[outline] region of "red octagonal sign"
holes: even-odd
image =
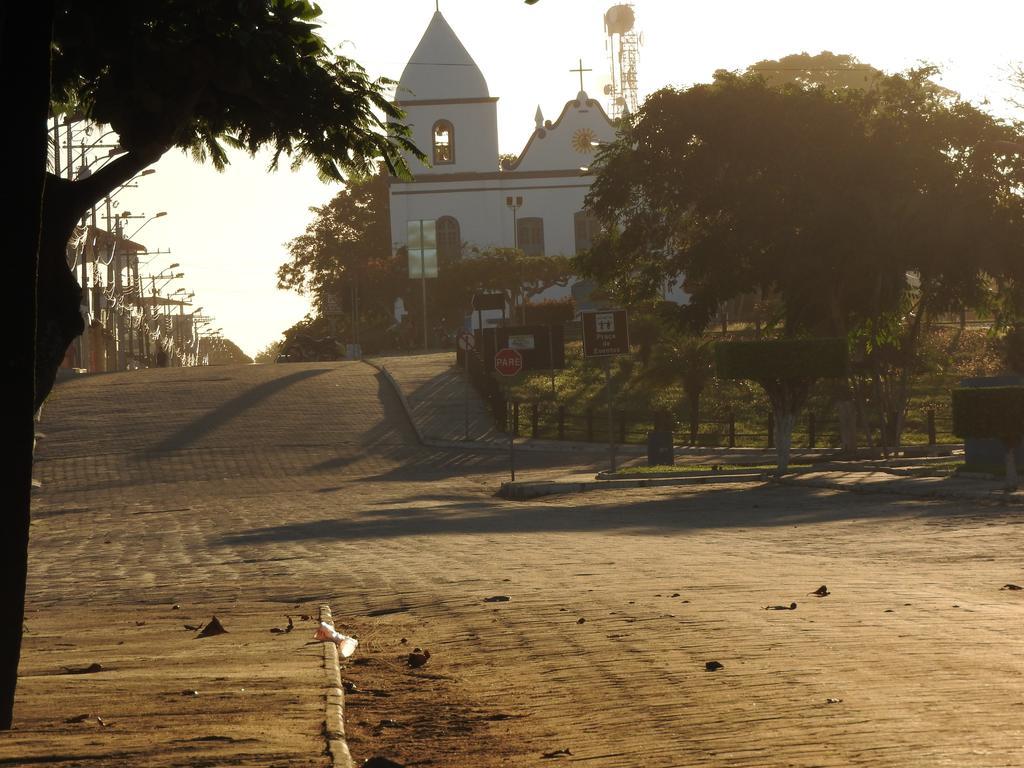
[[[505,348],[496,353],[494,363],[496,371],[500,374],[506,376],[513,376],[519,373],[523,367],[523,358],[520,352],[514,349],[509,348]]]

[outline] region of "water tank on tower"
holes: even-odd
[[[611,83],[603,89],[610,100],[610,113],[613,118],[621,117],[625,112],[635,113],[638,106],[637,66],[639,48],[643,40],[634,29],[636,19],[632,4],[618,4],[609,8],[604,15],[604,24],[608,40],[606,45],[609,52]]]

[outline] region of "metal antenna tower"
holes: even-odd
[[[608,9],[604,16],[604,24],[608,39],[606,45],[609,55],[611,82],[604,90],[610,101],[610,114],[613,119],[619,118],[626,112],[635,113],[638,107],[637,67],[640,47],[643,42],[642,35],[635,31],[635,14],[632,4],[617,4]]]

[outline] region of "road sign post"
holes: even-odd
[[[475,339],[472,334],[464,329],[460,333],[458,339],[458,345],[463,352],[465,372],[464,391],[464,440],[470,441],[469,426],[470,374],[469,358],[475,348]]]
[[[514,377],[523,370],[523,357],[518,350],[506,347],[497,352],[494,359],[494,369],[499,375],[509,378]],[[510,480],[515,482],[515,465],[514,434],[508,409],[510,405],[508,384],[504,386],[506,406],[506,428],[509,436]]]
[[[604,363],[608,409],[608,430],[610,471],[614,473],[616,469],[616,455],[614,433],[613,406],[613,395],[611,383],[611,357],[629,353],[628,316],[625,310],[610,309],[604,310],[581,312],[583,331],[584,353],[585,358],[602,358]]]

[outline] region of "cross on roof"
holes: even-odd
[[[583,73],[592,71],[592,69],[583,67],[582,59],[580,59],[579,64],[577,69],[571,69],[570,72],[578,72],[580,81],[580,92],[584,91],[583,80]]]

